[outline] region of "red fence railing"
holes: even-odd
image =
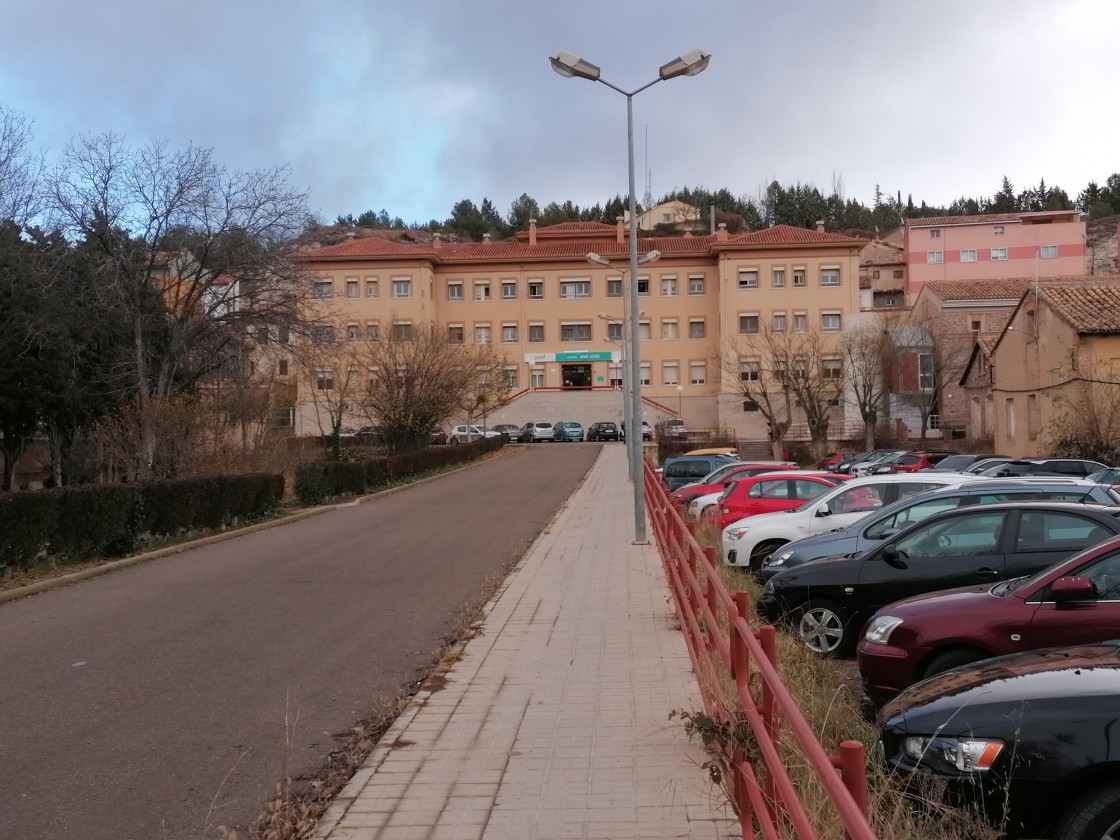
[[[708,715],[714,719],[730,706],[718,675],[717,663],[733,676],[736,705],[741,708],[760,757],[749,761],[740,745],[734,748],[728,792],[737,810],[744,838],[755,836],[755,828],[767,840],[776,840],[788,826],[800,840],[814,840],[818,838],[778,750],[783,730],[791,732],[850,840],[874,840],[875,836],[867,821],[867,792],[865,750],[859,741],[842,741],[838,755],[829,755],[816,737],[778,673],[775,628],[765,625],[756,634],[745,621],[751,609],[748,592],[730,593],[718,575],[714,548],[701,549],[649,465],[645,465],[645,482],[648,512]]]

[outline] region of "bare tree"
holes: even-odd
[[[889,390],[885,367],[892,350],[888,322],[880,316],[873,316],[845,333],[843,345],[844,362],[849,392],[860,413],[864,426],[864,447],[868,450],[875,448],[875,430],[884,409],[888,408]]]
[[[339,336],[339,331],[331,324],[320,323],[314,326],[300,353],[300,360],[304,373],[305,382],[320,433],[328,440],[332,457],[337,459],[340,454],[340,436],[347,419],[361,411],[362,403],[372,379],[365,364],[367,355],[359,347]]]
[[[38,214],[42,206],[41,182],[44,166],[42,156],[30,148],[32,140],[31,120],[25,116],[0,105],[0,219],[12,221],[19,225],[26,225]]]
[[[132,348],[121,364],[122,375],[138,402],[144,450],[150,455],[155,451],[154,428],[147,420],[149,403],[192,391],[202,377],[231,363],[241,340],[250,332],[266,329],[271,336],[299,327],[297,304],[306,286],[302,272],[288,259],[290,244],[308,220],[305,194],[289,187],[285,167],[234,173],[213,162],[210,151],[192,146],[176,153],[159,141],[133,150],[114,134],[81,138],[68,145],[50,183],[50,197],[60,221],[99,256],[98,288],[128,317]]]
[[[721,353],[716,361],[720,364],[727,382],[734,383],[735,389],[749,405],[760,413],[768,424],[768,439],[774,459],[782,459],[785,448],[785,437],[793,421],[794,397],[788,372],[788,359],[775,335],[767,325],[756,323],[757,332],[737,335],[729,340],[727,352]]]
[[[959,381],[972,347],[972,335],[949,331],[944,328],[938,312],[932,309],[922,312],[913,311],[905,322],[888,329],[890,340],[888,364],[889,388],[918,413],[920,420],[920,440],[926,439],[931,417],[940,411],[945,389]]]

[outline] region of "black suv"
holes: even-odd
[[[606,421],[592,423],[587,430],[586,437],[586,441],[616,441],[620,440],[620,433],[617,426],[614,422]]]
[[[1083,478],[1090,474],[1107,467],[1107,465],[1091,460],[1060,458],[1031,458],[1011,460],[985,471],[981,475],[987,477],[1044,476],[1061,476],[1069,478]]]
[[[885,706],[880,714],[882,756],[903,787],[931,776],[944,782],[951,803],[977,805],[993,824],[1002,828],[1008,838],[1056,837],[1065,840],[1098,840],[1115,836],[1120,824],[1120,778],[1115,771],[1118,754],[1115,733],[1120,731],[1120,650],[1115,642],[1102,644],[1051,649],[1000,657],[944,672],[908,689]]]

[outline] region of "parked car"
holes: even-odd
[[[432,429],[430,433],[429,440],[429,445],[444,445],[448,443],[448,435],[443,429],[437,426]]]
[[[642,421],[641,425],[642,441],[652,441],[653,437],[653,430],[649,423],[645,421]],[[621,424],[621,436],[624,441],[626,437],[626,424],[624,420]]]
[[[1116,467],[1109,467],[1090,474],[1085,479],[1099,484],[1114,485],[1120,485],[1120,468]]]
[[[901,494],[896,502],[839,530],[827,531],[827,524],[814,535],[792,542],[773,552],[763,563],[760,576],[764,581],[777,573],[821,557],[852,554],[868,550],[901,530],[944,510],[972,505],[1012,501],[1061,501],[1101,505],[1120,505],[1120,492],[1082,480],[1057,478],[981,479],[959,474],[922,473],[913,479],[949,478],[945,485],[914,494]],[[829,504],[829,499],[823,497],[814,504]],[[889,491],[891,485],[884,484],[883,489]],[[859,486],[855,480],[848,486]]]
[[[842,464],[847,463],[856,457],[856,453],[848,452],[834,452],[827,454],[816,463],[816,468],[834,471]]]
[[[687,438],[688,434],[688,428],[683,419],[679,418],[669,418],[658,424],[658,432],[662,438],[677,439]]]
[[[925,491],[963,482],[963,477],[953,476],[919,477],[887,475],[852,479],[791,513],[754,517],[749,522],[729,524],[721,533],[723,558],[728,565],[746,567],[756,573],[764,569],[765,560],[794,541],[808,542],[802,539],[817,534],[828,536],[850,526],[881,510],[894,510],[896,501]],[[825,554],[850,553],[858,548],[846,546],[836,551],[826,551]]]
[[[701,516],[710,517],[721,529],[738,520],[760,514],[792,510],[832,489],[841,479],[835,474],[791,472],[787,475],[780,473],[764,473],[739,479],[726,488],[715,504],[712,512],[701,510]]]
[[[820,559],[779,573],[768,580],[757,603],[758,612],[771,622],[791,622],[807,648],[822,655],[843,655],[852,650],[866,620],[886,605],[913,596],[951,588],[996,582],[1040,571],[1120,531],[1120,507],[1101,508],[1073,503],[1047,502],[1018,502],[976,506],[940,512],[859,555]],[[1048,515],[1065,514],[1063,528],[1045,528]]]
[[[941,472],[962,472],[979,462],[1004,457],[992,455],[979,455],[964,453],[957,453],[948,456],[938,462],[935,466],[931,467],[928,471]],[[994,462],[988,465],[994,466]]]
[[[792,471],[799,469],[797,464],[792,462],[767,462],[752,461],[748,462],[732,462],[718,468],[708,475],[694,483],[687,484],[670,493],[670,500],[679,503],[688,503],[701,495],[721,494],[729,485],[734,480],[767,472]]]
[[[579,422],[573,421],[555,421],[553,424],[553,440],[561,442],[582,442],[584,435],[584,428]]]
[[[500,433],[481,426],[470,424],[472,425],[458,425],[452,428],[448,440],[453,445],[481,438],[499,437]]]
[[[894,458],[887,464],[879,465],[873,465],[868,474],[897,473],[913,473],[928,469],[935,466],[944,459],[950,456],[950,452],[922,451],[911,451]]]
[[[1106,528],[1071,520],[1069,513],[1023,513],[1038,520],[1031,526],[1046,531],[1061,530],[1080,543],[1099,543],[1033,576],[986,585],[921,596],[890,604],[872,617],[856,650],[865,693],[874,701],[886,700],[918,681],[958,666],[996,656],[1059,645],[1080,645],[1120,639],[1120,539],[1112,538]]]
[[[803,471],[798,469],[796,464],[787,465],[780,462],[778,467],[763,466],[753,461],[743,472],[738,472],[732,477],[719,483],[708,492],[694,496],[689,500],[686,512],[688,518],[698,520],[707,518],[714,522],[718,520],[719,516],[713,516],[718,509],[721,499],[731,488],[735,482],[760,475],[784,475],[788,477],[808,475],[822,477],[832,485],[845,481],[848,477],[822,471]],[[681,490],[691,489],[690,485]],[[788,506],[781,509],[788,510]]]
[[[718,467],[731,463],[740,463],[730,456],[716,455],[703,455],[701,456],[679,456],[666,459],[662,466],[662,481],[669,493],[679,487],[702,479]]]
[[[683,454],[687,456],[702,455],[727,455],[733,457],[738,457],[739,453],[737,447],[729,446],[721,447],[699,448],[687,452]]]
[[[554,438],[553,423],[546,421],[530,421],[522,426],[518,439],[521,442],[534,443],[536,442],[547,441],[551,442]]]
[[[899,449],[882,449],[874,450],[870,453],[849,463],[847,471],[854,476],[861,477],[867,474],[873,465],[880,465],[901,456],[906,451]]]
[[[895,779],[904,787],[931,778],[944,784],[950,802],[975,805],[1008,839],[1054,837],[1058,840],[1109,840],[1120,830],[1120,780],[1116,768],[1120,750],[1115,733],[1120,731],[1120,647],[1113,643],[1069,648],[1054,648],[992,659],[944,673],[911,688],[889,703],[879,715],[881,752]]]
[[[512,424],[498,424],[492,427],[492,431],[496,432],[499,434],[506,434],[512,440],[517,440],[520,432],[520,427]]]
[[[1003,477],[1037,475],[1049,475],[1082,478],[1101,469],[1105,469],[1106,465],[1091,460],[1054,458],[1050,459],[1040,458],[1036,459],[1020,459],[1010,460],[987,469],[981,475],[992,477]]]
[[[588,429],[586,439],[589,441],[616,441],[620,440],[620,432],[618,427],[613,421],[599,421],[591,424]]]

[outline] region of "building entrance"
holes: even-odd
[[[570,389],[588,389],[592,387],[592,373],[590,364],[564,364],[561,366],[563,387]]]

